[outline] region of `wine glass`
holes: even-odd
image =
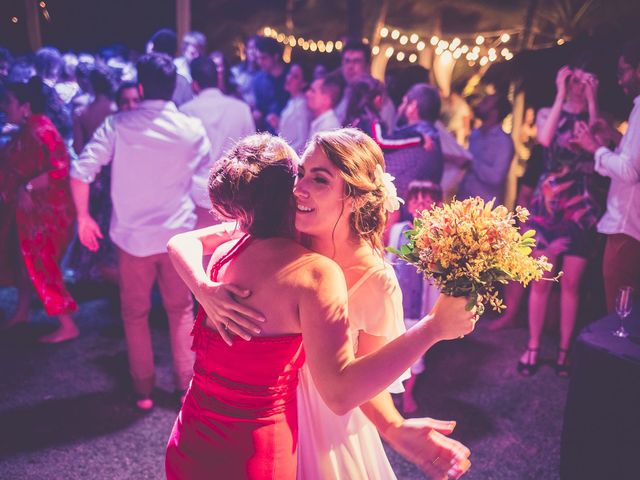
[[[624,327],[624,319],[631,313],[632,305],[631,298],[633,290],[631,286],[623,286],[618,291],[616,299],[616,311],[620,319],[620,325],[618,329],[611,333],[615,336],[621,338],[625,338],[629,336],[629,332]]]

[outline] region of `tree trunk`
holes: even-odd
[[[178,48],[181,49],[182,40],[185,34],[191,31],[191,0],[176,0],[176,31],[178,43]]]
[[[25,0],[26,21],[28,38],[30,47],[34,52],[42,47],[42,40],[39,15],[40,15],[38,1],[36,0]]]

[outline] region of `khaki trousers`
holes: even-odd
[[[170,339],[175,378],[176,389],[181,391],[187,388],[192,374],[194,355],[191,349],[191,339],[190,332],[194,321],[192,296],[189,290],[175,271],[167,253],[158,254],[145,257],[135,257],[119,248],[118,257],[120,281],[121,313],[123,320],[128,351],[129,366],[135,392],[142,397],[148,397],[152,392],[155,381],[155,372],[151,336],[148,318],[151,307],[151,290],[157,279],[163,304],[168,317]]]

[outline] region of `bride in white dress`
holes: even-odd
[[[389,209],[396,208],[395,191],[383,172],[384,162],[381,150],[371,138],[354,128],[317,134],[305,151],[294,191],[297,207],[295,224],[305,246],[334,260],[343,269],[349,290],[349,316],[356,355],[363,356],[378,349],[404,332],[401,292],[392,267],[384,261],[381,239]],[[443,435],[453,430],[453,422],[441,422],[428,419],[405,420],[394,407],[390,394],[402,392],[402,382],[409,374],[399,379],[385,392],[359,407],[339,417],[329,409],[316,389],[307,366],[301,370],[297,393],[299,434],[298,453],[298,479],[306,480],[387,480],[396,478],[382,445],[379,431],[392,446],[433,478],[457,478],[469,468],[469,450],[462,444]],[[220,284],[211,286],[203,307],[223,337],[231,341],[229,330],[247,339],[252,335],[253,324],[239,313],[254,318],[260,315],[235,302],[233,296],[240,297],[245,293],[231,285],[224,286],[228,291],[222,292]],[[197,237],[207,254],[228,237],[221,227],[212,227],[214,233]],[[345,200],[350,196],[354,209],[345,208]]]

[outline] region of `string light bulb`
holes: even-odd
[[[393,56],[394,51],[393,47],[388,47],[385,52],[385,56],[388,58],[391,58],[392,54]]]
[[[481,45],[483,44],[485,40],[484,36],[480,35],[478,35],[475,40],[475,42],[477,45]]]
[[[414,63],[416,62],[418,58],[416,54],[415,53],[411,53],[409,57],[409,61],[410,63]]]
[[[420,51],[424,50],[424,49],[426,46],[424,42],[422,41],[420,41],[416,46],[417,50]]]
[[[480,60],[479,62],[481,66],[485,66],[488,62],[489,61],[487,57],[485,56],[483,56]]]
[[[392,31],[391,36],[392,39],[396,40],[400,37],[400,33],[397,29]]]
[[[410,36],[410,41],[412,44],[416,44],[419,40],[419,36],[415,33]]]
[[[510,34],[505,32],[500,36],[500,40],[502,43],[506,43],[509,42],[510,38],[511,38]]]
[[[13,24],[17,24],[19,20],[18,17],[14,16],[11,19],[11,21]]]
[[[398,52],[396,57],[397,61],[403,61],[405,57],[405,53],[403,52]]]
[[[389,31],[387,27],[382,27],[380,31],[380,35],[382,38],[386,38],[389,34]]]
[[[430,42],[432,46],[436,46],[438,44],[439,40],[439,38],[435,35],[431,37]]]
[[[402,35],[399,40],[399,41],[401,45],[406,45],[408,43],[409,39],[406,35]]]
[[[376,45],[372,49],[372,54],[374,55],[378,55],[380,52],[380,47]]]

